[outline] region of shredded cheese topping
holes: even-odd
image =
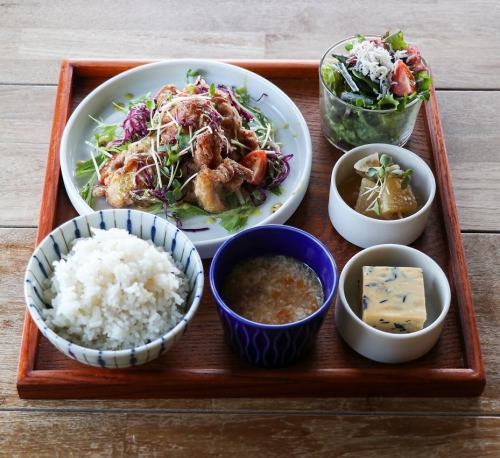
[[[354,68],[362,74],[369,77],[373,81],[379,83],[383,93],[387,92],[387,91],[390,86],[390,75],[394,68],[390,53],[382,46],[378,46],[374,43],[366,40],[362,42],[354,44],[352,51],[352,53],[356,58],[356,63]]]

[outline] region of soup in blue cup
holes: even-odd
[[[235,353],[255,366],[266,367],[280,367],[289,365],[304,356],[312,347],[337,290],[338,282],[338,271],[332,255],[326,246],[315,237],[305,231],[285,225],[264,225],[242,231],[223,244],[218,250],[213,258],[209,273],[211,289],[217,304],[218,312],[223,326],[226,339]],[[303,318],[283,324],[271,324],[253,321],[236,312],[227,299],[225,292],[225,283],[236,267],[260,256],[270,257],[274,256],[287,257],[302,263],[315,274],[321,285],[321,300],[316,309]]]

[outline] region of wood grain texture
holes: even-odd
[[[296,414],[292,415],[272,414],[264,416],[248,414],[180,414],[112,413],[83,413],[61,412],[57,414],[41,412],[8,412],[0,417],[0,451],[1,456],[35,455],[39,457],[66,456],[158,456],[181,457],[206,456],[260,456],[265,450],[265,456],[270,458],[283,456],[302,457],[368,457],[449,457],[451,453],[464,458],[497,457],[500,449],[499,418],[440,416],[429,417],[349,415]]]
[[[191,2],[189,7],[172,2],[160,9],[154,0],[114,2],[114,9],[120,12],[119,21],[112,20],[101,2],[6,0],[0,3],[0,103],[1,109],[0,156],[5,167],[1,168],[0,226],[36,226],[55,94],[55,87],[21,85],[56,84],[60,59],[70,57],[166,58],[170,57],[315,58],[332,42],[357,31],[379,32],[381,28],[404,28],[414,42],[420,44],[433,69],[438,88],[473,89],[499,89],[499,53],[480,51],[486,42],[489,49],[499,49],[499,3],[494,0],[467,2],[428,0],[417,2],[391,0],[373,8],[371,2],[355,0],[305,2],[296,0],[257,1],[252,5],[234,0],[222,0],[217,8],[200,7],[201,2]],[[404,456],[498,456],[498,418],[478,415],[500,414],[500,343],[498,338],[500,282],[497,266],[500,255],[500,240],[497,234],[464,234],[464,239],[489,383],[481,398],[419,399],[398,398],[258,399],[91,401],[20,401],[15,390],[15,378],[23,315],[22,276],[34,243],[35,229],[0,229],[0,409],[16,409],[10,412],[0,410],[0,456],[72,456],[121,455],[127,444],[129,456],[162,455],[167,448],[173,456],[193,456],[192,450],[199,450],[198,442],[209,445],[224,455],[229,443],[238,454],[268,454],[271,439],[284,454],[288,443],[330,456],[403,455],[393,444],[409,440],[413,447]],[[497,110],[500,103],[500,93],[488,91],[438,91],[462,230],[499,231],[500,225],[498,170],[498,147],[500,143]],[[403,433],[398,435],[380,413],[406,413]],[[288,418],[306,411],[330,416],[330,422],[316,423],[312,433],[308,414],[289,422]],[[220,412],[255,413],[239,430],[232,429],[233,417]],[[274,423],[290,425],[277,432],[267,420],[276,411],[284,415],[273,416]],[[168,30],[152,30],[151,24],[159,19],[170,24]],[[352,428],[343,427],[343,413],[354,413]],[[137,416],[137,423],[124,434],[128,416]],[[376,449],[382,443],[389,443],[392,454]],[[163,413],[161,422],[149,421],[146,417],[157,419],[156,413]],[[188,17],[195,32],[184,27]],[[365,437],[373,432],[378,442]],[[369,428],[365,417],[374,418]],[[192,415],[188,412],[203,412],[207,415]],[[237,439],[247,448],[238,448]],[[414,430],[420,443],[412,439]],[[373,448],[363,449],[367,441]],[[391,424],[398,426],[399,416]],[[145,434],[142,425],[150,427]]]
[[[500,138],[497,119],[497,108],[500,104],[500,92],[480,91],[437,91],[452,175],[461,228],[466,231],[496,231],[500,228],[500,182],[497,178],[500,171],[498,165]],[[55,87],[17,87],[0,85],[0,106],[11,106],[11,110],[0,110],[0,122],[9,128],[0,130],[0,158],[4,164],[8,160],[9,167],[0,169],[0,178],[4,184],[0,206],[0,226],[37,226],[43,179],[47,156],[48,144],[56,91]],[[23,102],[26,98],[32,105],[30,110],[23,109]],[[481,128],[477,129],[479,120]]]
[[[271,400],[257,399],[178,400],[90,401],[45,401],[22,400],[18,398],[15,386],[16,371],[24,312],[24,301],[22,289],[22,277],[35,240],[36,229],[0,229],[0,326],[0,360],[4,362],[0,366],[0,408],[15,408],[26,407],[48,409],[69,408],[73,410],[86,409],[109,409],[122,408],[131,409],[176,410],[209,409],[213,411],[241,410],[250,411],[279,410],[283,411],[354,412],[441,412],[493,414],[500,414],[500,343],[496,332],[500,325],[500,314],[496,298],[500,296],[500,272],[494,268],[500,255],[500,234],[464,234],[464,239],[481,340],[484,351],[488,382],[486,389],[480,398],[422,399],[337,398],[327,399],[275,399]]]
[[[500,231],[500,189],[498,177],[500,172],[499,160],[500,156],[500,132],[498,118],[494,111],[500,102],[500,92],[478,91],[463,93],[457,93],[453,91],[443,91],[438,94],[438,98],[440,107],[456,197],[461,224],[463,230],[485,231]],[[474,100],[471,104],[467,100],[469,95],[473,96]]]
[[[434,258],[447,273],[452,289],[452,304],[440,339],[431,352],[416,361],[403,365],[393,366],[378,364],[359,356],[342,341],[335,329],[332,313],[327,317],[314,349],[302,362],[284,370],[255,370],[227,350],[211,294],[206,289],[197,317],[190,326],[190,331],[176,350],[147,365],[129,370],[115,370],[90,368],[63,357],[42,337],[28,313],[24,324],[17,383],[19,394],[24,398],[206,397],[265,396],[276,395],[309,396],[313,393],[328,395],[425,395],[429,393],[436,396],[479,395],[484,387],[484,370],[452,187],[447,156],[435,93],[432,90],[430,99],[421,112],[408,146],[426,160],[434,171],[438,191],[426,231],[413,245]],[[318,62],[304,61],[273,63],[248,61],[244,66],[273,81],[294,100],[305,117],[312,135],[314,158],[310,186],[299,209],[288,223],[304,229],[321,239],[333,254],[340,269],[358,249],[341,238],[330,225],[324,223],[331,169],[340,152],[333,149],[323,138],[317,106],[318,84],[317,80]],[[75,213],[59,180],[59,146],[62,132],[71,109],[94,87],[110,76],[137,63],[78,61],[64,61],[61,69],[49,150],[37,240],[41,240],[56,226],[70,219]]]
[[[429,132],[429,139],[434,155],[434,173],[441,202],[448,249],[450,253],[449,265],[450,271],[450,285],[459,305],[459,316],[464,344],[465,359],[467,367],[475,368],[477,378],[484,378],[484,369],[477,330],[477,326],[468,273],[455,200],[452,181],[440,114],[434,88],[431,88],[429,101],[425,104],[427,128]]]
[[[388,29],[403,29],[412,42],[418,44],[433,68],[438,88],[500,88],[500,80],[490,76],[500,74],[500,54],[490,51],[486,60],[479,51],[487,43],[488,49],[499,49],[500,43],[497,28],[500,18],[500,5],[494,0],[484,0],[457,4],[454,0],[425,0],[417,5],[411,1],[389,0],[375,8],[366,0],[317,1],[285,0],[257,0],[248,5],[234,0],[220,1],[208,8],[204,0],[189,1],[189,8],[176,1],[163,6],[152,0],[142,1],[122,0],[114,3],[113,11],[120,11],[119,20],[115,20],[113,14],[97,0],[83,2],[56,0],[49,9],[42,1],[30,0],[20,3],[10,0],[2,3],[0,19],[0,41],[3,51],[0,57],[0,83],[56,83],[60,59],[85,57],[156,59],[178,57],[245,58],[261,57],[272,58],[318,59],[331,44],[356,33],[382,33]]]

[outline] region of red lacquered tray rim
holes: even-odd
[[[232,371],[229,378],[226,369],[169,370],[168,380],[162,379],[162,388],[158,391],[158,372],[145,370],[137,371],[115,370],[103,375],[100,369],[83,366],[78,369],[50,370],[36,370],[35,365],[40,333],[26,309],[17,378],[17,388],[21,398],[51,398],[184,397],[233,397],[256,396],[252,392],[252,383],[258,379],[260,386],[258,396],[277,396],[360,395],[359,386],[363,395],[458,396],[477,396],[483,391],[485,384],[485,373],[464,250],[455,202],[448,159],[435,91],[432,87],[430,100],[425,104],[425,120],[434,156],[436,175],[441,202],[447,202],[448,219],[445,226],[450,252],[451,288],[459,293],[456,297],[464,350],[465,368],[406,368],[403,374],[390,367],[361,369],[366,376],[366,384],[359,380],[360,369],[350,368],[315,370],[313,376],[292,368],[281,371],[255,369],[254,376],[249,376],[247,371]],[[39,222],[36,240],[37,245],[54,227],[60,178],[59,151],[60,140],[71,109],[70,102],[73,91],[73,79],[75,75],[83,76],[108,77],[137,66],[153,62],[149,60],[101,60],[78,59],[62,61],[55,106]],[[285,68],[290,78],[301,78],[300,70],[310,73],[317,71],[319,60],[227,60],[226,62],[241,66],[257,73],[265,72],[267,77],[282,76]],[[293,383],[298,380],[318,389],[302,390]],[[392,390],[394,382],[404,383],[403,390]],[[140,396],[134,396],[134,386],[140,383]],[[148,395],[144,393],[149,386],[156,390]],[[282,387],[277,392],[275,384],[278,379]],[[354,380],[356,384],[350,391],[349,384]],[[82,390],[80,395],[74,391],[79,386]]]

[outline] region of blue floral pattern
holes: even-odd
[[[173,344],[184,334],[191,319],[195,313],[202,295],[204,282],[203,267],[199,254],[188,237],[177,228],[163,219],[141,211],[115,209],[99,211],[85,216],[77,217],[57,228],[40,243],[28,264],[25,276],[24,288],[26,301],[32,318],[44,336],[57,348],[69,357],[86,364],[104,368],[122,368],[147,363],[170,349]],[[58,260],[70,250],[71,242],[81,237],[90,237],[92,228],[109,229],[114,227],[122,228],[139,237],[144,238],[171,252],[174,259],[188,276],[190,290],[184,319],[165,335],[146,345],[126,350],[113,351],[90,349],[82,347],[64,339],[47,327],[41,315],[41,310],[50,306],[42,296],[43,289],[47,287],[48,280],[53,271],[52,266],[54,261]]]

